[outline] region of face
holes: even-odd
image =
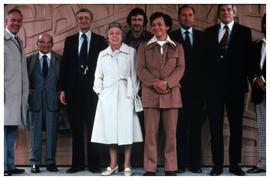
[[[5,21],[5,25],[6,27],[11,33],[16,34],[18,33],[22,25],[23,17],[20,13],[16,12],[12,12],[14,13],[9,14],[6,20]]]
[[[231,5],[224,5],[220,7],[219,12],[219,17],[222,23],[227,24],[228,24],[233,21],[235,16],[236,16],[234,11],[233,10],[233,6]]]
[[[84,32],[88,32],[86,31],[90,30],[91,22],[92,24],[92,18],[88,12],[81,12],[77,15],[76,19],[77,17],[77,25],[80,31]]]
[[[167,27],[164,21],[163,17],[158,17],[152,21],[151,28],[152,31],[159,41],[160,40],[165,40],[167,37],[167,32],[169,29],[169,27]]]
[[[179,20],[180,24],[184,29],[188,29],[192,27],[194,22],[194,14],[192,9],[188,7],[184,8],[183,8],[180,13],[179,16]]]
[[[118,27],[114,27],[110,29],[109,28],[108,35],[108,41],[111,46],[120,46],[122,42],[122,32]]]
[[[39,39],[39,40],[37,44],[38,48],[41,53],[46,54],[50,52],[51,52],[53,44],[52,39],[49,35],[45,34]]]
[[[137,32],[141,32],[143,31],[144,23],[144,16],[142,15],[138,15],[134,16],[131,16],[131,27],[132,31]]]

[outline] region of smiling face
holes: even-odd
[[[179,21],[181,25],[184,29],[188,29],[192,27],[194,22],[194,14],[193,10],[190,7],[186,7],[182,9],[180,13],[178,19],[179,17]]]
[[[38,48],[41,53],[46,54],[50,52],[51,52],[53,44],[53,41],[51,36],[47,34],[44,34],[40,36],[38,41],[37,44]]]
[[[91,13],[85,12],[81,12],[79,13],[78,13],[76,17],[77,19],[77,25],[80,31],[85,32],[89,31],[90,29],[91,24],[92,22],[92,18],[90,14]]]
[[[158,40],[166,40],[167,36],[167,32],[169,29],[169,27],[167,27],[163,18],[164,17],[158,17],[154,19],[151,24],[151,29],[154,34]]]
[[[219,9],[219,17],[222,23],[227,24],[228,24],[234,20],[234,18],[236,15],[233,9],[233,6],[231,5],[222,5]]]
[[[14,13],[10,13],[6,19],[5,21],[5,25],[6,27],[11,33],[16,35],[19,32],[22,25],[23,17],[20,13],[16,12],[12,12]]]
[[[113,27],[109,29],[108,34],[108,41],[110,45],[114,48],[114,47],[117,48],[121,46],[122,40],[122,32],[120,28],[117,27]]]
[[[142,15],[137,15],[135,16],[131,16],[131,27],[132,31],[137,32],[135,33],[141,32],[143,31],[144,23],[144,16]]]

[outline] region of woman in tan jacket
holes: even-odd
[[[178,110],[182,105],[179,82],[183,75],[185,67],[184,58],[184,52],[181,45],[171,40],[167,33],[170,29],[172,22],[171,18],[167,15],[161,12],[153,13],[150,18],[151,27],[154,37],[149,41],[141,44],[139,47],[136,59],[136,68],[137,74],[142,83],[142,101],[144,109],[145,136],[144,157],[144,162],[145,176],[154,176],[157,168],[157,144],[159,124],[160,120],[162,120],[165,137],[164,152],[164,159],[165,175],[170,176],[176,175],[177,167],[176,138],[176,131],[178,115]]]

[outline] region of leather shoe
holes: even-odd
[[[88,170],[92,173],[100,173],[101,169],[100,171],[100,168],[94,167],[96,168],[88,168]]]
[[[257,167],[253,167],[253,168],[247,170],[246,172],[249,173],[263,173],[267,171],[265,170]]]
[[[84,168],[76,168],[72,167],[65,172],[67,173],[75,173],[80,171],[84,171]]]
[[[9,171],[4,171],[4,176],[12,176],[12,173]]]
[[[193,173],[202,173],[202,169],[199,167],[191,167],[189,170]]]
[[[221,166],[214,166],[211,171],[210,174],[212,176],[218,176],[223,173],[223,167]]]
[[[176,172],[174,171],[165,171],[165,176],[176,176]]]
[[[58,169],[55,164],[51,164],[47,165],[47,170],[51,172],[57,172],[58,170]]]
[[[31,173],[40,173],[40,170],[39,165],[33,164],[31,167]]]
[[[180,173],[185,173],[186,169],[185,171],[185,168],[179,168],[177,172]]]
[[[15,168],[14,170],[10,170],[11,173],[14,174],[21,174],[25,172],[25,171],[26,170],[22,169]]]
[[[229,168],[229,172],[234,174],[238,176],[245,176],[245,173],[238,164],[233,164],[235,165],[231,165]]]
[[[153,172],[147,171],[142,175],[145,176],[156,176],[156,172]]]

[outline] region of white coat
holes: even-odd
[[[95,73],[94,88],[93,86],[94,91],[98,94],[99,98],[96,111],[92,135],[91,141],[96,143],[126,145],[131,144],[134,142],[141,142],[143,139],[138,117],[134,108],[134,98],[138,91],[137,86],[138,83],[135,71],[135,49],[123,43],[118,51],[113,53],[110,46],[106,49],[100,52]]]

